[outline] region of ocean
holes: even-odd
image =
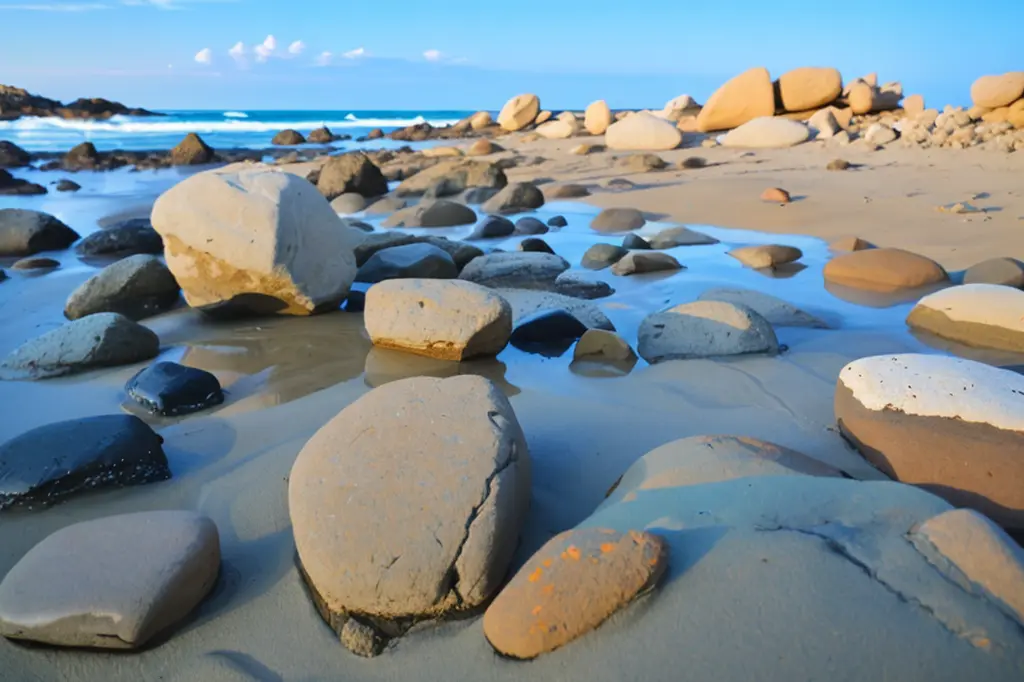
[[[165,111],[166,117],[134,117],[116,116],[106,120],[73,120],[27,117],[12,121],[0,121],[0,140],[8,140],[31,152],[63,152],[82,142],[90,141],[101,151],[118,150],[135,151],[164,150],[172,148],[189,132],[196,132],[214,149],[262,149],[271,147],[271,139],[278,131],[290,128],[305,134],[318,127],[326,126],[337,135],[364,136],[372,129],[381,128],[386,132],[410,125],[427,122],[434,126],[451,125],[475,112],[469,111],[360,111],[348,110],[326,111],[238,111]]]

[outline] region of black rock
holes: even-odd
[[[218,380],[214,375],[206,371],[170,362],[158,362],[141,371],[126,384],[125,390],[128,396],[151,413],[166,416],[174,416],[188,414],[221,404],[225,399]]]
[[[522,235],[531,235],[544,234],[549,231],[549,227],[535,217],[523,217],[516,221],[515,226],[515,234]]]
[[[539,238],[527,238],[520,242],[519,247],[519,251],[530,252],[538,252],[554,254],[554,250],[543,240]]]
[[[46,194],[47,192],[46,188],[38,184],[14,177],[6,170],[0,169],[0,195],[11,195],[22,196]]]
[[[373,254],[359,269],[354,281],[366,283],[375,283],[390,279],[412,278],[452,279],[458,276],[459,271],[451,256],[439,247],[426,243],[412,243],[383,249]]]
[[[625,248],[610,244],[600,243],[594,245],[587,249],[582,258],[581,265],[586,268],[595,270],[609,267],[617,262],[630,252]]]
[[[347,312],[363,312],[365,305],[365,292],[357,290],[351,290],[344,305],[344,310]]]
[[[0,510],[15,507],[47,506],[84,491],[100,488],[111,488],[143,484],[170,478],[171,474],[162,446],[163,439],[139,418],[129,415],[108,415],[60,422],[33,429],[0,446]]]
[[[124,221],[105,229],[86,236],[76,247],[76,252],[83,256],[95,256],[113,254],[124,256],[139,254],[163,254],[163,240],[153,228],[148,218],[137,218]]]
[[[547,357],[558,357],[571,347],[587,330],[586,326],[572,314],[563,309],[554,309],[539,312],[521,321],[511,335],[510,342],[513,346],[525,352],[543,355]]]
[[[547,225],[552,228],[559,228],[566,227],[568,223],[565,217],[560,215],[558,215],[551,218],[547,221]]]
[[[29,165],[31,159],[31,155],[14,143],[4,140],[0,140],[0,168],[14,168]]]
[[[466,190],[461,197],[466,204],[480,204],[484,203],[496,195],[501,190],[493,187],[473,187]]]
[[[511,221],[504,217],[491,215],[487,217],[477,225],[468,238],[473,239],[498,238],[511,235],[515,230],[515,226]]]
[[[80,190],[81,186],[77,183],[68,179],[61,179],[56,184],[56,191],[61,192],[72,192]]]
[[[625,236],[622,243],[622,248],[633,250],[650,250],[652,247],[650,243],[642,237],[632,233]]]

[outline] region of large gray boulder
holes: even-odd
[[[76,245],[75,250],[81,256],[117,255],[122,256],[137,254],[153,254],[158,255],[163,253],[163,243],[161,237],[153,228],[149,219],[141,218],[130,219],[88,235]]]
[[[477,218],[475,212],[467,206],[458,202],[442,199],[435,200],[425,200],[418,204],[398,211],[394,213],[382,222],[382,227],[448,227],[475,223]]]
[[[363,153],[357,151],[329,158],[320,171],[317,187],[328,200],[332,200],[346,193],[357,193],[367,198],[387,194],[388,184],[380,169]]]
[[[451,279],[458,276],[458,269],[451,257],[446,251],[427,243],[412,243],[380,250],[370,257],[357,273],[355,282],[375,283],[390,279],[408,278]]]
[[[774,354],[778,352],[778,341],[770,324],[750,308],[736,304],[714,301],[699,301],[674,307],[667,311],[650,315],[642,321],[639,331],[638,353],[651,364],[667,360],[714,357],[758,353]]]
[[[558,275],[569,268],[569,263],[557,255],[537,252],[498,252],[479,257],[470,262],[459,275],[461,279],[492,287],[499,287],[533,289],[550,289]]]
[[[45,251],[64,250],[79,238],[78,234],[58,219],[48,214],[32,210],[7,208],[0,210],[0,256],[26,256]]]
[[[64,312],[67,319],[74,320],[96,313],[108,312],[121,314],[133,320],[139,320],[159,313],[170,308],[178,301],[180,289],[172,274],[158,257],[147,255],[135,255],[110,265],[79,286],[68,298]]]
[[[817,317],[783,300],[767,294],[753,290],[728,287],[714,287],[701,293],[698,300],[715,301],[720,301],[742,305],[752,309],[763,317],[774,326],[821,328],[829,328],[828,324]]]
[[[481,208],[485,213],[500,214],[513,214],[539,208],[544,205],[544,197],[540,189],[531,183],[520,182],[508,185],[499,191],[495,196],[484,202]]]

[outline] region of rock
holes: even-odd
[[[29,165],[31,161],[31,155],[26,151],[14,143],[4,140],[0,140],[0,168],[15,168]]]
[[[563,646],[591,631],[642,593],[653,588],[665,571],[668,563],[668,546],[655,534],[634,530],[624,533],[602,528],[568,530],[552,538],[519,571],[488,608],[483,619],[484,633],[491,645],[502,654],[520,659],[530,659]]]
[[[854,236],[838,238],[829,244],[829,249],[834,252],[848,252],[859,251],[876,248],[875,244]]]
[[[761,353],[773,355],[779,352],[778,342],[772,326],[762,317],[751,309],[741,305],[716,301],[699,301],[676,306],[665,312],[650,314],[640,325],[638,353],[651,364],[668,360],[702,358]]]
[[[340,221],[342,225],[353,230],[357,230],[366,233],[373,233],[374,230],[373,226],[360,220],[350,217],[342,217]]]
[[[595,244],[587,249],[582,258],[581,265],[586,268],[596,270],[608,267],[616,263],[630,251],[626,248],[609,244]]]
[[[647,221],[639,210],[631,208],[606,208],[593,218],[590,227],[595,231],[603,233],[611,233],[629,231],[641,228]]]
[[[291,146],[304,144],[306,140],[299,132],[292,129],[287,129],[281,131],[274,136],[271,143],[274,145],[285,146]]]
[[[885,91],[863,82],[856,82],[850,86],[847,96],[850,110],[856,115],[863,115],[875,112],[889,111],[898,108],[902,93],[891,91]]]
[[[533,122],[534,126],[538,126],[544,124],[552,118],[552,111],[542,110],[537,115]],[[538,136],[534,139],[539,139],[540,136],[535,133],[532,134]]]
[[[366,329],[374,345],[441,359],[459,361],[474,357],[496,355],[507,345],[512,329],[512,313],[508,303],[494,292],[470,282],[454,280],[395,279],[376,284],[367,291],[365,311]]]
[[[163,242],[160,236],[153,228],[149,218],[140,218],[127,220],[88,235],[76,245],[75,250],[81,256],[91,257],[105,255],[126,256],[140,254],[163,254]]]
[[[412,243],[380,250],[373,254],[359,269],[355,278],[356,282],[375,283],[391,279],[415,278],[432,279],[453,279],[458,276],[458,268],[450,255],[445,251],[431,244],[425,243]]]
[[[959,358],[933,355],[906,354],[865,357],[848,364],[840,373],[835,394],[835,414],[843,435],[875,466],[892,479],[922,487],[956,505],[976,509],[1007,528],[1024,529],[1024,490],[1016,483],[1024,473],[1024,464],[1018,454],[1024,444],[1024,430],[1019,403],[1024,391],[1024,375]]]
[[[592,135],[603,135],[606,131],[613,121],[612,115],[610,109],[604,100],[599,100],[592,103],[586,108],[584,116],[584,128]]]
[[[831,68],[802,67],[784,73],[778,80],[779,97],[784,110],[792,112],[817,109],[833,102],[839,97],[842,91],[842,79],[838,70]]]
[[[831,107],[819,110],[808,119],[807,124],[811,131],[815,132],[818,139],[826,139],[834,137],[842,128],[836,118]]]
[[[357,265],[361,267],[367,262],[374,253],[386,248],[416,243],[427,243],[441,249],[451,256],[457,267],[461,268],[474,258],[483,255],[483,251],[472,245],[464,242],[450,240],[444,237],[430,236],[417,236],[396,232],[386,232],[368,235],[363,242],[357,245],[354,252]]]
[[[510,338],[511,345],[525,352],[543,355],[549,357],[559,357],[589,329],[575,315],[563,309],[549,309],[531,315],[518,322]]]
[[[499,214],[513,214],[539,208],[544,205],[544,197],[540,189],[530,183],[523,182],[508,185],[482,205],[482,210],[488,213]]]
[[[367,136],[366,136],[368,140],[384,139],[385,135],[382,129],[378,128],[374,128],[368,132]]]
[[[522,94],[513,98],[506,103],[500,112],[497,120],[499,125],[506,131],[513,132],[520,130],[534,122],[540,111],[540,102],[537,96],[532,94]]]
[[[289,173],[255,170],[235,173],[200,173],[180,182],[157,199],[152,212],[153,226],[164,239],[167,263],[191,307],[222,311],[303,315],[337,307],[346,296],[356,271],[352,250],[364,234],[344,225],[317,190],[307,181]],[[238,219],[245,215],[244,229],[240,229]]]
[[[426,148],[421,151],[422,155],[427,158],[452,157],[461,157],[464,155],[463,151],[454,147],[439,146]]]
[[[971,99],[976,106],[994,109],[1009,105],[1024,97],[1024,70],[997,75],[982,76],[973,83],[971,89]]]
[[[789,246],[772,244],[744,247],[731,250],[726,254],[735,258],[748,267],[756,269],[770,268],[799,260],[803,255],[799,249]]]
[[[194,413],[221,404],[225,399],[219,382],[215,376],[207,371],[170,362],[158,362],[144,369],[126,383],[125,392],[130,398],[151,413],[163,416],[177,416]]]
[[[562,258],[554,254],[514,252],[498,252],[479,257],[467,264],[460,274],[460,279],[476,283],[493,288],[502,287],[532,289],[542,289],[550,287],[557,276],[569,268],[569,264]]]
[[[553,254],[555,253],[551,246],[543,240],[539,238],[528,238],[521,241],[518,245],[518,250],[524,252],[533,252]]]
[[[855,288],[881,292],[889,292],[926,286],[948,281],[947,274],[940,265],[925,257],[899,249],[887,248],[877,248],[856,251],[833,257],[825,266],[823,272],[826,281]]]
[[[467,204],[482,204],[497,194],[500,190],[496,188],[472,188],[465,190],[462,194],[462,201]]]
[[[622,245],[623,248],[633,250],[649,250],[652,248],[650,243],[642,237],[634,233],[630,233],[623,238]]]
[[[826,170],[831,171],[843,171],[847,170],[851,168],[851,164],[847,161],[843,159],[833,159],[826,165]]]
[[[556,215],[551,218],[546,222],[548,226],[553,229],[559,229],[567,226],[568,222],[565,217],[560,215]]]
[[[574,350],[574,361],[581,361],[617,363],[635,363],[637,356],[627,342],[614,332],[598,329],[589,329],[581,337]]]
[[[215,584],[220,567],[220,548],[217,528],[211,519],[189,511],[148,511],[96,519],[66,526],[34,546],[11,570],[0,585],[0,635],[60,646],[112,649],[136,649],[179,623],[206,597]]]
[[[384,227],[446,227],[471,224],[477,221],[476,213],[469,207],[458,202],[441,199],[435,200],[425,200],[418,204],[396,212],[380,223]]]
[[[366,199],[360,194],[353,192],[349,192],[340,195],[330,202],[331,207],[337,214],[352,214],[362,211],[366,206]]]
[[[168,479],[171,475],[162,446],[163,439],[137,417],[126,415],[107,415],[53,423],[27,431],[0,446],[0,509],[45,507],[62,501],[66,498],[89,490],[139,485]],[[0,605],[0,628],[9,622],[9,613]],[[1,589],[8,599],[14,596]],[[10,630],[5,627],[4,635],[9,636]]]
[[[496,164],[484,161],[460,159],[442,162],[419,172],[403,181],[395,190],[397,197],[422,195],[438,182],[443,181],[453,195],[473,187],[501,189],[508,184],[504,171]]]
[[[170,152],[169,156],[171,165],[176,166],[212,164],[216,157],[214,150],[205,143],[200,136],[194,133],[188,133]]]
[[[683,246],[710,245],[719,243],[719,240],[702,233],[694,231],[684,226],[667,228],[647,239],[653,249],[668,249]]]
[[[504,151],[504,149],[498,145],[487,139],[479,139],[470,145],[466,152],[466,156],[484,156]]]
[[[981,514],[968,509],[958,509],[945,512],[929,519],[912,530],[908,537],[918,550],[953,582],[996,605],[1019,624],[1024,625],[1024,550],[998,526]],[[959,580],[961,574],[967,581]],[[956,569],[950,571],[949,564]]]
[[[829,328],[828,324],[816,317],[778,298],[753,290],[725,287],[717,287],[703,291],[698,300],[707,301],[720,301],[744,306],[753,310],[768,321],[772,326],[822,328]]]
[[[966,270],[963,279],[964,284],[995,284],[1019,288],[1024,288],[1024,263],[1013,258],[994,258],[975,264]]]
[[[925,110],[925,102],[923,96],[918,94],[914,94],[905,98],[903,102],[903,108],[907,116],[912,117],[920,116]]]
[[[624,168],[631,172],[638,173],[664,169],[669,164],[655,154],[647,153],[629,154],[617,160],[616,165]]]
[[[386,196],[368,205],[364,210],[364,214],[368,216],[373,215],[382,215],[392,213],[401,210],[407,206],[407,201],[399,197],[391,196]]]
[[[124,365],[151,359],[159,353],[159,338],[151,330],[117,313],[98,313],[66,324],[27,342],[9,354],[0,366],[0,378],[13,379],[40,379],[77,373],[100,367]]]
[[[69,170],[89,170],[101,165],[102,159],[93,142],[82,142],[71,149],[65,155],[62,160],[62,166]]]
[[[975,283],[947,288],[924,297],[913,308],[907,318],[907,323],[912,329],[920,330],[973,347],[990,348],[1024,353],[1024,291],[1014,288],[1000,285]]]
[[[485,111],[479,111],[470,118],[470,126],[475,131],[481,131],[492,125],[492,118],[489,112]]]
[[[674,257],[669,254],[651,251],[632,251],[627,253],[612,266],[612,273],[619,276],[685,269]]]
[[[48,214],[32,210],[7,208],[0,210],[0,256],[26,256],[41,252],[66,249],[79,238],[78,234],[58,219]]]
[[[515,230],[515,225],[508,219],[501,216],[490,215],[485,217],[474,229],[473,232],[469,235],[468,239],[475,239],[498,238],[505,237],[513,234]]]
[[[585,197],[591,194],[589,190],[584,186],[576,184],[567,183],[563,184],[544,186],[543,193],[547,201],[562,199],[572,199]]]
[[[518,219],[514,226],[514,234],[521,235],[531,235],[544,234],[549,232],[549,227],[536,218],[527,216]]]
[[[780,188],[768,188],[762,192],[760,199],[763,201],[782,204],[790,203],[791,197],[788,191]]]
[[[329,201],[347,193],[356,193],[368,198],[388,194],[388,183],[381,171],[364,153],[356,151],[329,158],[322,168],[316,186]]]
[[[149,255],[135,255],[109,265],[81,285],[69,296],[64,309],[65,318],[75,320],[97,313],[117,313],[134,320],[144,319],[168,309],[177,302],[180,289],[172,274],[159,258]]]
[[[555,279],[553,291],[570,297],[590,300],[609,296],[614,293],[614,289],[604,281],[588,279],[579,272],[565,271]]]
[[[346,312],[363,312],[365,308],[365,292],[355,290],[351,290],[343,307]]]
[[[30,196],[47,194],[47,189],[43,186],[20,179],[13,176],[6,170],[0,169],[0,196]]]
[[[59,261],[50,258],[40,257],[26,257],[18,260],[11,265],[11,269],[28,271],[35,270],[50,270],[60,267]],[[0,277],[1,282],[4,277]]]
[[[310,132],[306,139],[309,143],[320,144],[324,144],[332,142],[335,138],[330,129],[324,126],[315,129]]]
[[[539,312],[548,310],[561,309],[573,315],[587,327],[612,331],[616,328],[599,307],[590,301],[558,293],[514,288],[501,288],[496,291],[511,305],[513,314],[513,323],[517,324]]]
[[[640,150],[653,151],[672,150],[679,146],[682,141],[682,134],[674,125],[662,119],[646,113],[641,112],[611,124],[605,132],[605,142],[608,149],[623,150]]]
[[[578,133],[578,124],[559,119],[555,119],[544,123],[538,126],[536,130],[537,134],[546,139],[567,139]]]
[[[872,145],[884,145],[893,142],[898,138],[898,134],[891,128],[881,123],[874,123],[868,129],[864,135],[865,141]]]
[[[355,618],[351,617],[345,620],[340,632],[340,641],[345,648],[357,655],[368,658],[377,656],[382,652],[387,642],[372,626],[361,622]]]
[[[721,142],[723,146],[735,148],[783,148],[795,146],[808,140],[811,134],[806,124],[779,117],[760,117],[746,122],[725,135]]]
[[[385,621],[441,616],[482,605],[500,586],[517,544],[530,501],[530,459],[526,440],[508,400],[489,380],[469,375],[443,379],[420,377],[390,382],[357,399],[317,432],[301,450],[289,475],[289,510],[302,572],[323,618],[338,632],[351,613]]]
[[[759,117],[773,116],[775,109],[775,96],[773,84],[766,68],[759,67],[747,71],[731,79],[718,89],[708,100],[697,117],[697,128],[701,132],[733,129]]]

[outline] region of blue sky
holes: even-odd
[[[1024,68],[1019,31],[1024,22],[1024,0],[860,0],[850,3],[797,0],[741,0],[690,3],[679,0],[614,0],[441,3],[429,1],[269,0],[0,0],[0,81],[64,100],[82,96],[102,96],[149,108],[352,109],[497,109],[510,96],[522,91],[537,92],[547,108],[580,107],[600,97],[615,107],[657,106],[684,92],[703,100],[721,81],[750,66],[765,65],[775,77],[790,68],[807,65],[836,66],[847,79],[877,70],[882,81],[901,80],[907,92],[922,92],[931,105],[967,103],[970,83],[979,75]]]

